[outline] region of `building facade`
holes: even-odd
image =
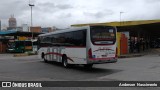
[[[1,19],[0,21],[0,32],[1,30]]]
[[[29,28],[27,24],[23,24],[22,27],[22,31],[25,32],[29,32]]]
[[[41,29],[41,27],[39,26],[35,27],[30,27],[30,32],[42,32]]]
[[[55,31],[50,27],[44,27],[46,28],[41,28],[42,33],[47,33]]]
[[[13,15],[11,15],[11,18],[10,16],[8,23],[9,21],[9,29],[16,29],[17,25],[16,17],[15,19]]]

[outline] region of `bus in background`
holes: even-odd
[[[92,64],[109,63],[113,63],[117,62],[117,47],[116,43],[117,43],[116,39],[116,35],[117,31],[115,27],[109,26],[84,26],[86,27],[73,28],[57,31],[51,33],[43,34],[39,35],[38,39],[39,47],[38,54],[40,58],[44,59],[45,62],[50,61],[54,61],[62,63],[64,67],[67,67],[72,64],[80,64],[85,66],[86,67],[91,67],[94,65]]]
[[[29,40],[22,40],[24,41],[18,40],[10,40],[7,45],[7,52],[19,53],[23,53],[27,51],[32,51],[32,42]]]
[[[38,48],[38,43],[37,39],[36,39],[32,41],[33,45],[32,49],[33,53],[37,54]]]

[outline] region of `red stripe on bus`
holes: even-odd
[[[73,59],[72,59],[69,57],[66,58],[68,59],[73,62],[74,62]]]
[[[61,56],[62,58],[63,54],[51,52],[44,54],[47,55],[51,55],[49,54],[60,56]],[[68,59],[73,62],[74,62],[73,59],[72,59],[69,57],[66,58]]]

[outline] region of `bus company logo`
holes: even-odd
[[[2,87],[11,87],[11,82],[2,82]]]

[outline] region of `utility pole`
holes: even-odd
[[[29,4],[29,5],[31,8],[31,28],[33,26],[32,19],[32,8],[36,5],[32,4]]]
[[[30,32],[32,32],[32,41],[31,39],[32,43],[32,52],[33,50],[33,31],[31,29],[33,25],[32,20],[32,8],[36,5],[32,4],[29,3],[28,5],[31,7],[31,23]]]
[[[121,27],[122,18],[122,14],[125,13],[121,11],[120,14],[120,25]]]

